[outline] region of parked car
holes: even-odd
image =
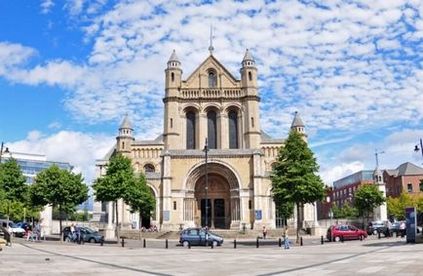
[[[367,235],[366,231],[359,229],[354,226],[350,225],[335,225],[330,227],[329,227],[327,231],[327,239],[330,241],[341,241],[342,239],[346,240],[359,239],[367,238]]]
[[[80,227],[81,236],[84,242],[95,243],[99,243],[104,240],[104,236],[102,235],[97,231],[88,227]],[[71,242],[76,242],[76,236],[77,235],[73,236],[70,230],[70,227],[65,227],[63,230],[63,237],[64,241]]]
[[[9,225],[7,225],[7,220],[2,219],[1,221],[0,219],[0,224],[7,229],[7,231],[13,235],[13,236],[18,237],[23,237],[25,234],[25,230],[17,226],[13,221],[9,220]]]
[[[32,228],[31,224],[27,222],[18,222],[17,221],[16,226],[21,228],[25,230],[27,229],[31,230]]]
[[[201,228],[188,228],[180,232],[180,244],[184,246],[185,247],[187,247],[191,245],[202,245],[213,244],[213,246],[219,246],[223,244],[224,239],[221,237],[209,231],[207,231]]]
[[[387,225],[385,222],[381,221],[371,221],[373,222],[369,222],[367,229],[367,234],[370,235],[376,235],[379,233],[386,233],[387,231]]]

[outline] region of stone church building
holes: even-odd
[[[269,230],[281,226],[282,220],[277,215],[271,193],[270,171],[284,140],[272,138],[262,131],[260,124],[260,99],[257,82],[257,69],[251,53],[247,50],[241,64],[239,80],[234,76],[220,63],[211,50],[209,56],[184,80],[181,62],[174,51],[169,59],[165,73],[165,81],[163,134],[153,140],[135,140],[130,119],[126,115],[120,126],[115,145],[103,159],[97,161],[98,175],[105,174],[105,166],[113,153],[122,153],[131,159],[135,172],[145,173],[148,184],[156,199],[156,209],[149,218],[143,218],[140,222],[137,214],[131,214],[128,207],[120,202],[117,207],[123,228],[154,225],[163,230],[177,230],[181,228],[206,225],[215,229],[260,229],[265,225]],[[113,203],[96,203],[94,211],[96,216],[111,227],[114,222]],[[304,216],[306,223],[315,223],[315,208],[311,205],[305,207]],[[291,128],[306,136],[302,120],[296,112]],[[205,158],[207,147],[207,165]]]

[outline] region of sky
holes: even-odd
[[[127,112],[132,120],[136,139],[156,138],[162,131],[164,84],[164,69],[173,49],[181,59],[185,79],[208,55],[210,25],[214,31],[214,55],[238,79],[240,64],[246,49],[250,49],[258,67],[261,119],[262,129],[275,138],[286,138],[295,110],[300,113],[306,125],[310,146],[318,160],[321,178],[329,185],[335,180],[359,170],[375,168],[375,150],[379,151],[380,168],[395,168],[404,162],[423,163],[423,156],[413,151],[423,133],[423,1],[380,0],[358,1],[289,1],[195,1],[183,1],[35,0],[30,1],[0,1],[0,138],[11,151],[45,154],[49,160],[71,162],[90,184],[95,176],[95,160],[102,158],[114,143],[120,121]]]

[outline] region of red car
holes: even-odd
[[[367,232],[363,230],[359,229],[354,226],[350,225],[336,225],[329,227],[329,228],[327,232],[327,239],[330,241],[341,241],[342,239],[346,240],[359,239],[363,239],[367,237]]]

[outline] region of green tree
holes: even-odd
[[[112,202],[114,203],[116,212],[116,235],[119,240],[119,236],[120,238],[119,227],[120,227],[118,218],[117,201],[120,199],[124,199],[128,194],[128,187],[133,187],[136,181],[133,169],[131,164],[131,160],[121,154],[116,154],[111,157],[107,169],[106,174],[96,180],[93,186],[94,193],[97,201]]]
[[[1,204],[0,208],[0,212],[5,213],[9,219],[11,211],[13,210],[13,218],[16,218],[16,213],[20,211],[15,208],[20,205],[24,205],[27,198],[28,187],[26,184],[26,179],[23,175],[20,167],[16,160],[11,158],[5,162],[0,164],[0,187],[2,200],[3,204]]]
[[[293,216],[295,204],[292,202],[284,201],[286,202],[279,202],[281,203],[275,201],[276,210],[277,212],[279,217],[282,217],[284,222],[283,223],[285,224],[287,220]]]
[[[136,179],[133,186],[128,187],[126,190],[125,197],[124,199],[126,204],[128,204],[131,208],[131,212],[139,212],[140,218],[140,222],[142,221],[142,217],[150,217],[152,212],[155,208],[156,203],[153,195],[149,187],[147,186],[145,176],[141,173]]]
[[[396,218],[396,219],[403,220],[405,219],[405,208],[407,207],[416,206],[419,213],[423,212],[423,195],[419,194],[411,194],[404,192],[403,192],[397,197],[388,197],[386,201],[387,201],[387,208],[389,216],[392,216]]]
[[[280,150],[274,167],[271,175],[272,185],[272,192],[276,203],[289,202],[295,203],[297,208],[297,244],[299,241],[299,232],[302,226],[303,218],[301,214],[305,204],[314,202],[323,199],[325,192],[324,184],[317,174],[319,168],[313,153],[308,147],[301,134],[291,131],[284,145]]]
[[[357,210],[360,216],[363,216],[363,225],[364,223],[364,215],[368,218],[371,213],[373,213],[373,209],[381,205],[386,201],[383,195],[383,192],[379,191],[377,186],[373,184],[362,184],[358,189],[355,194],[354,201],[354,206]]]
[[[52,166],[39,172],[35,178],[35,183],[30,188],[30,194],[31,202],[36,206],[41,206],[50,205],[54,208],[58,209],[59,213],[73,211],[75,206],[87,200],[88,196],[88,187],[83,182],[82,174],[75,174],[65,169],[61,169],[55,165]],[[60,230],[60,234],[62,231],[62,219],[61,215],[59,220]]]
[[[358,212],[356,208],[352,206],[348,203],[346,203],[340,208],[336,205],[333,206],[332,209],[333,214],[334,218],[338,219],[339,218],[357,218],[358,216]]]

